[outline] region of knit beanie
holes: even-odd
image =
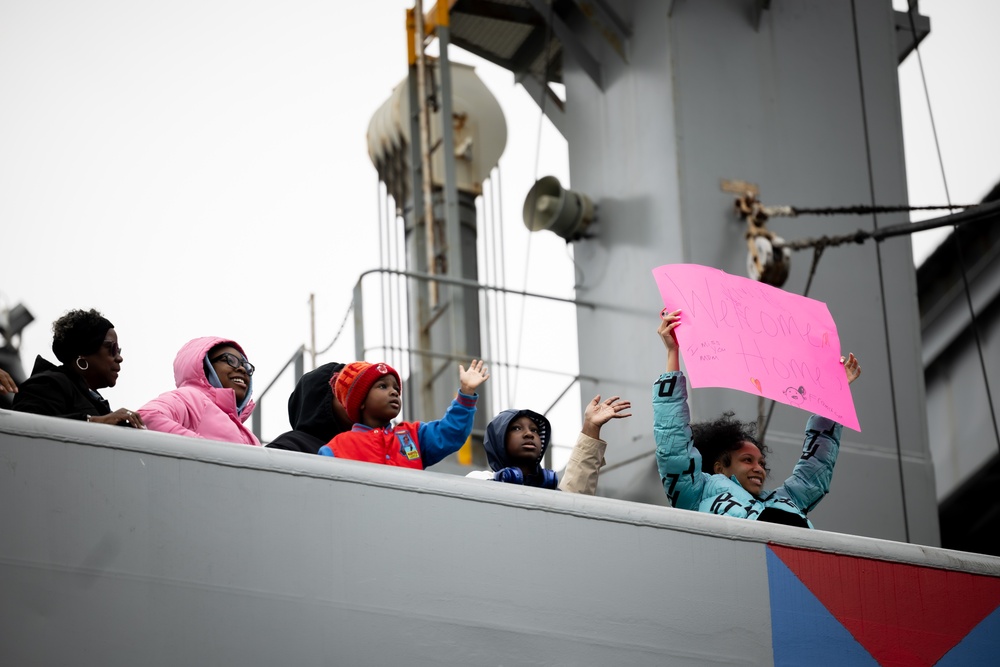
[[[360,423],[360,409],[365,400],[372,385],[380,378],[386,375],[392,375],[396,378],[400,391],[402,391],[402,383],[397,371],[383,362],[375,364],[361,361],[357,361],[347,365],[341,370],[335,382],[334,391],[337,398],[345,408],[348,416],[355,423]]]

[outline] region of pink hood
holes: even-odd
[[[260,445],[259,440],[243,425],[253,412],[255,405],[251,399],[239,413],[235,393],[232,389],[213,387],[206,376],[203,359],[210,349],[220,344],[231,345],[246,357],[245,350],[234,341],[219,337],[202,337],[191,340],[180,349],[173,363],[175,383],[178,389],[160,395],[142,407],[140,412],[147,427],[154,430],[208,439],[255,445]],[[247,392],[252,390],[252,381]]]
[[[217,337],[200,337],[192,340],[182,346],[175,358],[173,365],[175,384],[178,388],[191,384],[208,388],[213,388],[205,375],[203,360],[208,351],[220,344],[230,345],[236,349],[245,357],[247,356],[242,347],[234,341]]]

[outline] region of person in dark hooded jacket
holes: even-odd
[[[554,471],[543,468],[540,463],[550,443],[552,427],[546,417],[533,411],[511,409],[503,411],[490,422],[486,429],[484,444],[491,470],[470,472],[466,477],[595,495],[600,468],[605,464],[604,455],[607,443],[599,438],[601,427],[612,419],[629,417],[630,402],[621,400],[616,396],[602,401],[599,394],[591,400],[584,412],[583,427],[561,480]]]
[[[272,448],[314,454],[337,435],[350,430],[353,424],[344,407],[337,399],[332,388],[341,370],[346,366],[342,363],[332,362],[318,367],[302,376],[289,398],[288,405],[289,422],[293,430],[283,433],[265,446]]]

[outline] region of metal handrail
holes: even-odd
[[[471,358],[467,355],[453,354],[405,346],[383,345],[364,346],[364,352],[372,350],[384,350],[419,355],[442,360],[460,362],[468,362]],[[510,369],[522,370],[563,376],[569,378],[580,378],[576,374],[564,371],[510,363],[488,358],[482,357],[483,361],[492,366],[504,367]]]
[[[551,295],[530,292],[485,284],[472,280],[451,277],[443,275],[379,268],[368,270],[360,274],[355,286],[355,290],[359,287],[363,279],[369,274],[380,273],[400,276],[459,286],[488,290],[508,294],[539,298],[596,309],[601,306],[595,303]]]
[[[633,309],[624,308],[616,304],[599,304],[594,302],[485,284],[472,280],[443,275],[383,268],[365,270],[358,277],[353,289],[354,296],[345,314],[344,321],[332,343],[318,354],[328,351],[338,340],[353,309],[355,322],[355,354],[362,360],[370,350],[380,349],[451,361],[468,361],[468,355],[443,353],[416,347],[388,345],[383,340],[381,345],[366,346],[364,342],[363,328],[364,314],[364,300],[360,293],[364,279],[372,274],[389,275],[468,288],[504,294],[541,299],[595,310],[599,309],[640,314],[645,314]],[[295,363],[294,380],[298,381],[304,373],[304,355],[308,348],[303,343],[283,366],[256,399],[257,406],[251,418],[251,429],[259,440],[262,435],[262,406],[264,397],[291,364]],[[554,369],[536,367],[490,359],[484,359],[489,364],[510,369],[543,373],[569,378],[569,384],[552,403],[546,412],[562,399],[571,388],[581,380],[599,381],[593,378]]]
[[[294,363],[294,377],[296,384],[304,373],[304,356],[306,347],[303,343],[286,362],[256,399],[256,406],[251,418],[251,429],[258,440],[262,440],[262,406],[264,397],[286,370]]]

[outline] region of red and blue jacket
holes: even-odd
[[[459,392],[442,419],[429,422],[402,422],[394,427],[390,425],[380,428],[374,428],[361,424],[355,424],[351,431],[337,435],[319,450],[320,455],[395,466],[422,469],[435,464],[461,448],[471,434],[478,395],[467,395]]]

